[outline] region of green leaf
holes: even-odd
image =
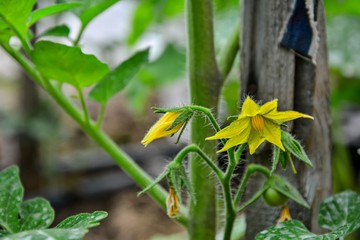
[[[137,7],[133,16],[132,23],[131,33],[129,35],[128,40],[128,44],[133,46],[136,42],[147,29],[154,21],[155,19],[154,4],[152,0],[142,0]]]
[[[292,239],[323,240],[335,240],[345,236],[360,228],[360,195],[351,191],[345,191],[347,192],[340,193],[330,197],[320,204],[319,224],[323,227],[334,231],[321,235],[317,235],[309,231],[300,221],[296,220],[287,221],[267,229],[263,231],[256,236],[256,240],[271,239],[277,240],[278,239]]]
[[[281,139],[283,144],[286,151],[288,151],[300,160],[312,167],[313,166],[310,159],[308,157],[306,153],[301,145],[290,133],[283,131],[281,137],[283,138]]]
[[[273,240],[290,239],[303,240],[307,239],[308,240],[319,240],[324,238],[318,238],[320,237],[315,234],[310,232],[303,224],[303,223],[297,220],[290,220],[292,221],[287,221],[277,225],[269,228],[263,231],[256,235],[255,239],[258,240]]]
[[[61,222],[56,226],[56,229],[60,229],[81,228],[91,228],[99,225],[101,220],[105,219],[108,215],[106,212],[102,211],[96,211],[92,213],[81,213],[74,216],[71,216],[67,218]]]
[[[173,82],[177,80],[185,75],[186,60],[185,51],[184,49],[178,49],[175,45],[169,44],[159,58],[149,64],[142,69],[139,74],[139,78],[143,84],[152,87],[162,87],[165,83]]]
[[[350,191],[346,191],[335,195],[326,199],[320,206],[319,219],[319,225],[323,227],[331,230],[335,230],[337,234],[341,234],[343,236],[347,235],[351,233],[360,227],[360,195],[354,192]]]
[[[148,30],[151,25],[164,22],[169,18],[176,16],[184,12],[184,1],[180,0],[171,1],[163,0],[143,0],[138,3],[136,10],[133,15],[132,22],[131,32],[128,37],[128,41],[127,41],[129,45],[134,45],[141,36]]]
[[[68,2],[70,3],[65,3],[53,5],[39,9],[35,10],[30,16],[30,20],[28,22],[28,27],[32,26],[35,23],[41,19],[48,16],[62,12],[73,8],[81,6],[83,4],[80,2]]]
[[[305,208],[310,208],[309,204],[306,201],[301,195],[295,187],[286,180],[283,178],[277,175],[273,175],[273,176],[269,178],[265,184],[267,184],[289,198],[293,200],[302,206],[307,207]]]
[[[16,234],[10,235],[4,236],[6,237],[1,238],[1,240],[53,240],[79,240],[83,239],[83,238],[88,231],[87,229],[83,228],[74,228],[72,229],[48,229],[34,230],[22,232]]]
[[[94,6],[92,6],[88,8],[80,14],[80,19],[82,23],[82,28],[84,29],[89,23],[92,20],[97,16],[106,10],[114,4],[120,1],[118,0],[105,0]]]
[[[84,54],[79,47],[72,47],[47,41],[41,41],[36,44],[34,50],[32,53],[32,58],[38,70],[46,77],[50,79],[65,83],[68,83],[79,89],[92,85],[100,81],[109,71],[109,69],[107,65],[101,62],[93,55]]]
[[[122,63],[112,71],[105,76],[94,88],[90,93],[90,97],[95,100],[101,103],[106,103],[109,99],[120,91],[125,88],[130,81],[136,74],[140,70],[142,66],[148,62],[149,49],[145,49],[147,50],[140,51],[135,54],[131,57]]]
[[[50,226],[54,219],[54,211],[47,200],[42,198],[33,198],[35,199],[28,200],[22,203],[20,211],[21,220],[20,221],[20,227],[19,231],[25,231],[39,229],[44,229]]]
[[[59,25],[46,30],[45,32],[40,35],[43,36],[55,36],[64,37],[68,37],[70,33],[70,30],[68,26],[64,25]]]
[[[8,24],[12,26],[13,30],[17,32],[22,38],[26,39],[27,37],[27,20],[30,15],[31,12],[36,1],[37,0],[0,0],[0,20],[2,16],[4,21]]]
[[[4,46],[8,46],[10,38],[14,35],[14,33],[11,29],[0,17],[0,43],[4,45]]]
[[[18,215],[24,191],[19,178],[19,171],[17,167],[13,166],[3,170],[0,174],[0,225],[4,229],[11,233],[16,233],[19,229],[19,224]]]
[[[61,222],[55,229],[46,229],[52,222],[54,218],[54,212],[48,201],[42,198],[35,198],[21,203],[23,196],[23,188],[20,182],[19,175],[19,171],[17,167],[13,166],[6,169],[0,172],[0,236],[1,240],[21,240],[25,239],[30,240],[81,240],[88,231],[87,229],[98,225],[100,220],[104,219],[108,213],[99,211],[89,214],[85,213],[70,217]]]

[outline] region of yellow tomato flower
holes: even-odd
[[[178,217],[180,215],[179,200],[174,187],[170,187],[169,191],[169,195],[168,195],[166,203],[167,209],[167,215],[172,218]]]
[[[294,111],[285,111],[279,112],[277,111],[278,101],[277,99],[266,103],[264,105],[260,106],[256,103],[248,96],[244,102],[239,117],[227,127],[218,132],[213,136],[206,138],[206,140],[225,139],[229,139],[224,146],[219,152],[225,151],[234,146],[246,143],[248,142],[250,154],[253,154],[258,147],[266,140],[277,146],[284,151],[286,151],[281,141],[281,124],[288,121],[296,119],[301,117],[313,119],[314,117]]]
[[[141,142],[145,147],[151,142],[156,139],[171,135],[179,131],[181,127],[185,124],[185,121],[180,123],[176,126],[169,130],[167,130],[173,123],[176,119],[182,112],[166,112],[150,129]]]

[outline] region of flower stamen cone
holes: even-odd
[[[256,150],[265,140],[275,145],[285,152],[285,149],[281,140],[281,124],[299,118],[307,118],[312,119],[314,117],[294,111],[277,111],[278,102],[277,98],[260,106],[248,96],[244,102],[239,117],[227,127],[221,130],[211,137],[206,138],[206,140],[224,139],[228,139],[223,148],[219,152],[225,151],[233,147],[241,144],[248,143],[249,147],[249,153],[253,154]]]
[[[174,122],[179,116],[182,112],[166,112],[150,129],[141,142],[145,147],[151,142],[156,139],[172,135],[179,131],[181,128],[185,123],[186,122],[182,122],[170,129],[168,129]]]
[[[178,196],[176,194],[175,188],[170,186],[169,193],[166,203],[167,209],[167,214],[170,218],[174,218],[179,216],[180,215],[179,200]]]
[[[264,120],[262,116],[261,115],[257,115],[253,117],[252,116],[251,121],[252,127],[256,130],[260,132],[262,132],[264,128]]]

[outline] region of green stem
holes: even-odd
[[[234,202],[234,206],[238,206],[240,202],[242,196],[245,190],[245,188],[250,177],[250,175],[256,172],[259,172],[266,176],[268,178],[270,178],[271,174],[271,171],[265,167],[257,164],[249,164],[244,174],[242,179],[238,190],[235,196]]]
[[[102,103],[100,107],[100,109],[98,117],[96,124],[96,126],[99,130],[100,129],[104,119],[106,108],[107,104],[106,103]]]
[[[224,198],[225,198],[226,215],[224,231],[224,240],[230,240],[234,223],[236,217],[236,213],[232,198],[231,184],[231,180],[238,161],[235,157],[234,148],[230,148],[228,151],[228,165],[222,182]],[[245,148],[245,144],[241,145],[238,151],[242,152]]]
[[[192,105],[188,107],[192,109],[192,110],[199,111],[205,114],[209,120],[213,127],[216,132],[220,131],[221,129],[214,116],[210,110],[210,109],[205,107],[194,105]]]
[[[253,203],[260,198],[266,189],[263,188],[261,189],[254,194],[253,197],[243,204],[237,209],[237,212],[241,212],[242,211],[247,207]]]
[[[231,35],[226,43],[224,48],[220,51],[219,58],[219,67],[224,79],[226,79],[229,73],[230,72],[234,62],[240,46],[239,47],[240,40],[239,42],[240,30],[239,22],[238,22],[235,27]]]
[[[190,96],[190,100],[191,104],[197,105],[213,109],[216,114],[222,81],[221,75],[217,66],[215,56],[213,31],[212,0],[186,0],[187,34],[188,38],[187,57],[187,65],[189,74]],[[189,235],[191,240],[206,240],[215,239],[216,233],[216,224],[217,220],[216,211],[217,196],[215,179],[208,178],[211,173],[211,168],[203,165],[198,156],[193,156],[190,162],[190,168],[191,180],[196,197],[196,201],[190,201]],[[216,142],[205,141],[205,138],[214,134],[213,128],[207,124],[206,120],[202,118],[194,118],[191,124],[191,142],[199,146],[204,153],[214,162],[217,160],[216,147]]]
[[[79,33],[78,34],[76,38],[73,43],[75,47],[76,46],[78,45],[84,31],[86,26],[83,26],[82,24],[82,26]]]
[[[81,89],[79,88],[77,88],[77,89],[79,96],[79,97],[83,111],[85,122],[87,124],[89,124],[89,116],[87,107],[83,93]]]
[[[235,150],[235,159],[238,164],[239,160],[240,162],[241,156],[246,146],[246,144],[242,144],[236,152]]]
[[[104,149],[122,169],[142,188],[146,187],[152,183],[153,179],[144,171],[123,151],[102,131],[97,128],[93,122],[86,123],[83,116],[75,106],[61,92],[46,79],[37,72],[30,62],[29,62],[17,52],[14,51],[10,53],[30,76],[38,83],[44,83],[44,88],[48,93],[68,115],[72,117],[74,121],[80,125],[84,132],[88,134],[100,147]],[[167,193],[161,186],[156,186],[149,191],[148,193],[162,209],[166,210],[166,203]],[[187,224],[187,219],[183,216],[175,220],[186,226]]]
[[[224,173],[223,175],[223,173],[213,161],[196,145],[194,144],[190,144],[192,145],[187,146],[180,151],[173,160],[179,164],[182,164],[183,159],[185,158],[187,154],[193,152],[198,154],[208,165],[213,171],[219,180],[220,181],[222,181]]]

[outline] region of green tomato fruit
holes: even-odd
[[[280,206],[284,205],[285,203],[288,199],[288,197],[287,197],[275,189],[274,189],[270,187],[262,195],[264,200],[268,205],[273,207]]]

